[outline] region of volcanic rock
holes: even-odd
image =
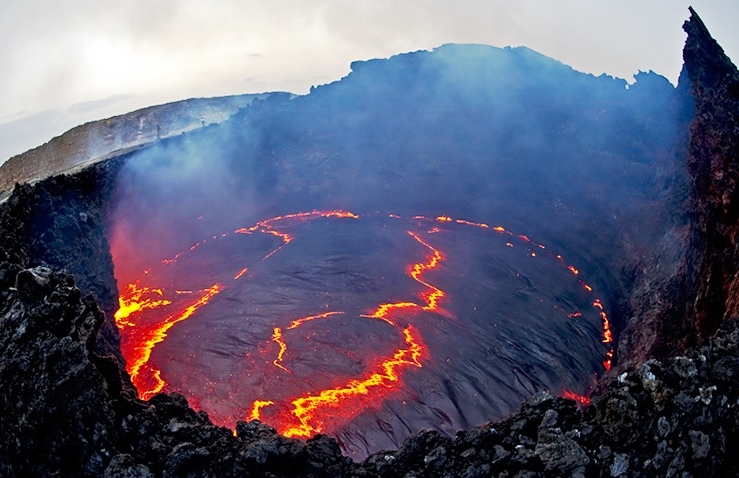
[[[691,269],[695,292],[693,313],[697,331],[704,336],[713,334],[724,317],[739,317],[739,259],[736,246],[739,234],[739,169],[737,165],[737,152],[739,148],[739,133],[735,126],[739,120],[739,72],[710,34],[702,21],[691,8],[692,17],[684,26],[688,36],[684,51],[685,66],[689,76],[697,111],[691,126],[691,141],[688,165],[691,177],[692,226]]]

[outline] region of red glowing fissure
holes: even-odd
[[[564,390],[562,394],[563,398],[571,399],[577,402],[579,405],[584,407],[590,405],[590,399],[588,396],[577,394],[568,390]]]
[[[248,417],[263,420],[262,410],[275,405],[279,410],[268,417],[267,421],[275,426],[282,435],[289,437],[309,437],[326,430],[325,423],[329,419],[335,421],[337,416],[349,419],[387,395],[400,384],[401,374],[406,367],[422,367],[420,360],[429,354],[416,328],[411,325],[399,326],[395,316],[401,313],[414,315],[421,311],[438,312],[438,303],[445,293],[422,279],[423,273],[435,269],[443,259],[442,254],[410,230],[408,234],[432,253],[426,261],[413,264],[408,273],[414,280],[429,289],[420,295],[423,303],[407,302],[391,302],[381,304],[364,318],[381,320],[394,327],[403,338],[404,346],[396,350],[393,355],[384,358],[361,378],[351,380],[341,385],[278,403],[272,400],[257,400],[252,405]],[[273,341],[279,345],[278,355],[273,364],[285,372],[291,372],[282,364],[287,347],[280,328],[274,328]],[[296,329],[306,322],[325,318],[344,313],[338,310],[296,319],[288,326],[288,330]]]
[[[443,253],[415,232],[408,230],[408,234],[426,253],[424,260],[410,264],[406,274],[423,288],[417,301],[402,301],[382,303],[361,317],[371,320],[379,320],[396,329],[400,345],[392,354],[377,359],[362,376],[326,389],[306,393],[291,399],[278,400],[260,399],[245,405],[242,419],[266,421],[287,437],[309,437],[322,432],[329,432],[332,424],[345,423],[366,409],[375,406],[402,386],[402,376],[406,369],[422,367],[422,362],[429,359],[429,352],[417,328],[410,323],[423,313],[441,313],[439,304],[445,297],[446,293],[426,278],[426,274],[438,268],[444,258]],[[128,285],[121,291],[115,319],[122,336],[122,351],[127,363],[127,369],[140,396],[144,401],[168,386],[161,371],[151,359],[153,349],[166,339],[168,331],[176,324],[187,320],[225,288],[225,284],[215,284],[205,289],[194,291],[176,290],[169,294],[162,287],[146,286],[141,279]],[[250,227],[234,230],[236,234],[267,234],[280,239],[280,244],[265,255],[261,261],[268,260],[293,241],[294,237],[280,228],[319,218],[359,219],[358,215],[344,211],[313,211],[274,217],[261,221]],[[274,327],[271,341],[278,346],[272,362],[278,373],[292,374],[287,363],[289,356],[289,331],[297,329],[307,322],[334,317],[346,313],[342,311],[328,311],[293,320],[286,328]],[[413,215],[412,220],[442,225],[448,223],[487,229],[519,239],[527,247],[535,247],[544,255],[547,249],[524,235],[515,235],[501,226],[490,227],[486,224],[444,216],[433,218]],[[602,319],[604,343],[613,344],[610,322],[600,299],[595,297],[593,305]],[[592,288],[580,279],[578,269],[565,263],[561,255],[551,256],[569,270],[587,293],[592,293]],[[233,280],[242,280],[250,268],[242,266],[233,272]],[[611,346],[602,365],[610,370],[613,353]],[[160,262],[166,266],[174,264],[185,252]],[[584,398],[565,391],[565,395],[583,403]],[[206,243],[207,239],[193,245],[189,250],[193,251]],[[570,318],[582,317],[582,313],[578,311],[568,314]],[[428,233],[440,232],[440,227],[433,227]],[[528,255],[537,259],[537,254],[529,249]],[[389,214],[389,218],[400,219],[399,215]],[[505,246],[514,247],[509,241]]]

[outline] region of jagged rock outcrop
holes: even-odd
[[[737,247],[739,240],[739,129],[739,73],[692,8],[691,18],[684,26],[688,36],[684,51],[684,59],[692,87],[697,112],[691,127],[691,144],[688,165],[692,182],[691,196],[694,215],[692,237],[691,273],[696,295],[693,310],[697,332],[705,336],[713,334],[724,317],[739,317],[739,255]]]
[[[22,267],[45,267],[63,271],[75,277],[76,283],[83,294],[92,294],[100,308],[111,318],[117,307],[117,291],[113,274],[113,264],[106,235],[105,206],[112,191],[112,180],[120,164],[120,159],[89,168],[75,175],[64,175],[48,178],[32,186],[27,184],[17,186],[11,198],[4,205],[4,214],[0,214],[0,226],[3,230],[3,247],[0,253],[0,261]],[[115,355],[119,360],[121,371],[125,369],[120,351],[120,340],[118,331],[111,319],[102,322],[96,341],[97,352]]]
[[[662,257],[673,257],[663,277],[677,277],[659,290],[662,299],[676,301],[651,318],[654,330],[667,330],[670,320],[689,321],[694,317],[704,343],[677,356],[636,364],[602,385],[589,406],[579,410],[575,402],[540,393],[505,420],[464,431],[451,438],[432,431],[409,438],[398,451],[376,453],[360,464],[343,457],[335,440],[321,435],[305,442],[280,437],[272,428],[258,422],[237,424],[235,432],[212,425],[204,412],[194,412],[180,394],[161,394],[144,403],[135,396],[110,342],[100,341],[100,332],[110,321],[110,277],[75,284],[74,276],[93,278],[97,270],[112,270],[107,253],[100,199],[86,188],[105,191],[114,162],[85,171],[86,176],[62,177],[19,187],[0,208],[0,384],[0,476],[134,476],[256,476],[437,477],[652,476],[737,476],[739,459],[733,452],[739,437],[739,322],[722,318],[737,316],[734,251],[737,219],[735,191],[737,74],[694,13],[685,28],[690,33],[684,59],[696,100],[696,118],[691,130],[692,205],[696,219],[686,271],[681,268],[682,241],[661,244]],[[69,275],[56,269],[69,266],[63,255],[91,256]],[[670,335],[672,342],[687,347],[693,339],[688,332]],[[684,298],[697,297],[687,308]]]
[[[0,467],[4,476],[49,476],[57,470],[92,475],[100,473],[109,459],[106,450],[111,449],[111,430],[113,426],[113,415],[107,395],[121,389],[121,382],[107,381],[101,370],[105,370],[104,358],[98,357],[99,367],[93,364],[89,356],[104,318],[91,296],[82,298],[71,277],[55,273],[47,268],[39,267],[17,271],[14,287],[4,287],[2,293],[2,316],[0,342],[2,357],[0,368],[0,381],[7,392],[3,396],[0,423],[5,437],[0,444],[0,453],[3,457]],[[15,268],[4,263],[2,267],[4,277]],[[107,367],[115,371],[117,367],[114,361]]]

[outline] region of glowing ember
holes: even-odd
[[[606,356],[606,360],[603,363],[605,370],[608,371],[611,369],[612,364],[612,360],[614,353],[614,349],[612,348],[607,352]]]

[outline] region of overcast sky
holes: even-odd
[[[585,72],[610,75],[630,80],[638,70],[655,70],[675,83],[681,66],[681,51],[685,37],[680,25],[689,17],[687,0],[431,0],[122,0],[115,3],[97,0],[0,0],[0,161],[41,144],[77,124],[122,113],[145,106],[187,98],[271,91],[307,92],[311,86],[330,82],[347,75],[352,60],[388,57],[398,53],[436,47],[445,43],[480,43],[498,46],[527,46]],[[739,0],[695,0],[692,4],[732,60],[739,61]]]

